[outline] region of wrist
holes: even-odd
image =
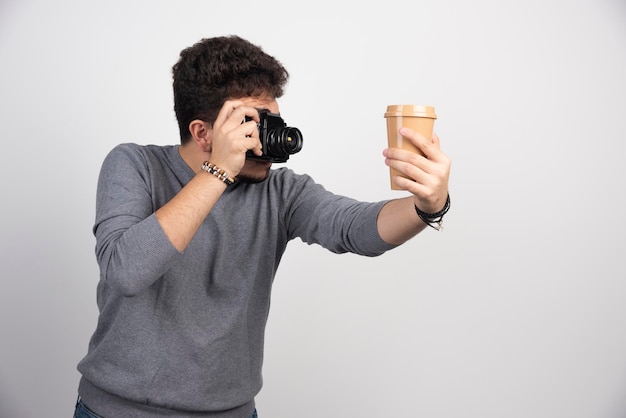
[[[450,207],[450,197],[448,192],[445,203],[442,209],[436,212],[425,212],[419,209],[417,205],[414,202],[414,207],[417,214],[420,219],[427,225],[439,231],[443,228],[443,216],[449,211]]]
[[[201,170],[206,172],[214,176],[219,180],[226,184],[228,186],[233,184],[236,181],[231,177],[222,169],[208,161],[205,161],[201,167]]]

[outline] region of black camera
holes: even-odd
[[[286,162],[291,155],[297,153],[302,149],[303,141],[302,133],[299,129],[292,127],[288,127],[280,115],[272,113],[265,109],[259,109],[259,115],[260,121],[257,125],[259,132],[259,136],[262,147],[262,156],[257,156],[251,151],[247,151],[246,158],[249,159],[281,163]],[[246,116],[245,121],[249,121],[253,119]]]

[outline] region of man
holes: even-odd
[[[426,158],[400,149],[384,149],[385,163],[410,177],[396,179],[398,185],[412,194],[406,198],[369,204],[331,193],[308,177],[284,167],[276,169],[264,157],[258,125],[263,110],[279,115],[277,99],[281,97],[289,75],[280,63],[257,46],[235,36],[205,39],[182,52],[173,72],[175,110],[180,129],[181,145],[165,146],[122,144],[114,148],[104,160],[98,183],[95,226],[96,254],[101,273],[97,293],[99,319],[87,353],[77,367],[82,375],[75,417],[202,417],[241,418],[256,417],[254,397],[260,391],[264,332],[269,309],[272,282],[287,243],[296,237],[334,251],[377,256],[412,238],[431,222],[438,222],[450,206],[447,188],[451,161],[441,152],[437,136],[432,141],[408,130],[400,132],[422,150]]]

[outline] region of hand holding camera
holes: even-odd
[[[303,138],[300,130],[294,127],[288,127],[280,115],[273,113],[266,109],[261,109],[258,111],[260,120],[257,124],[261,146],[262,154],[258,155],[251,151],[247,151],[246,158],[249,159],[280,163],[286,162],[292,154],[298,153],[302,148],[303,142]],[[244,123],[254,119],[249,117],[245,117]]]
[[[256,152],[260,155],[258,131],[255,123],[240,123],[243,119],[248,117],[252,120],[258,120],[258,111],[253,107],[247,106],[242,100],[225,101],[208,133],[209,140],[205,151],[210,152],[210,161],[224,170],[232,177],[236,177],[243,167],[246,160],[245,156],[248,151]]]
[[[236,176],[242,168],[246,160],[251,160],[274,163],[285,163],[289,157],[302,149],[303,141],[302,134],[299,129],[287,126],[280,115],[264,108],[257,108],[246,106],[242,101],[226,101],[213,125],[213,138],[210,149],[212,162],[220,166],[232,176]]]

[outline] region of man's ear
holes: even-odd
[[[207,122],[197,119],[196,119],[189,123],[189,130],[191,134],[192,139],[198,148],[202,151],[207,152],[211,152],[212,146],[212,128]]]

